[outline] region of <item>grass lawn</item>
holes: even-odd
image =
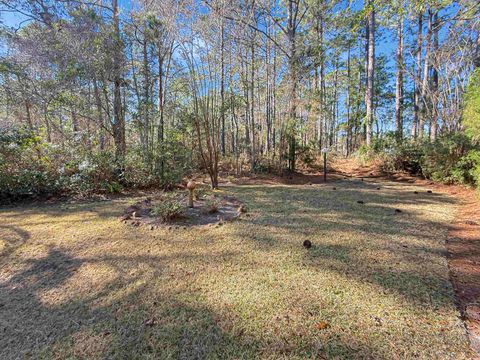
[[[461,359],[470,357],[465,330],[455,305],[448,273],[444,242],[457,206],[454,198],[409,185],[389,182],[374,183],[344,180],[326,185],[247,185],[223,188],[247,204],[248,213],[239,220],[216,227],[167,229],[136,228],[119,222],[118,217],[133,199],[122,199],[104,202],[3,208],[0,212],[0,359],[24,358],[215,359],[276,359],[337,358],[406,359],[410,358]],[[310,250],[303,249],[302,242],[308,238],[313,244]]]

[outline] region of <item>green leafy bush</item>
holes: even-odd
[[[474,185],[480,188],[480,146],[474,144],[469,137],[462,133],[447,133],[439,137],[434,141],[415,142],[410,140],[405,140],[398,144],[393,134],[380,139],[376,139],[370,148],[362,147],[358,154],[363,158],[380,160],[382,168],[387,171],[407,171],[413,174],[420,174],[435,181],[453,184],[465,184]]]
[[[474,150],[469,151],[466,155],[462,156],[452,170],[450,175],[448,179],[453,183],[476,184],[480,189],[480,150]]]
[[[115,181],[110,182],[106,181],[104,181],[101,186],[103,190],[107,193],[108,193],[112,194],[121,192],[123,188],[121,184]]]
[[[124,188],[139,188],[156,187],[171,188],[192,170],[192,160],[187,148],[180,143],[180,137],[173,134],[165,142],[164,147],[146,155],[143,148],[134,145],[130,146],[123,164],[118,164],[113,150],[100,150],[95,147],[84,146],[84,142],[75,140],[67,141],[61,145],[52,144],[46,141],[41,128],[34,132],[21,128],[16,129],[0,129],[0,202],[7,202],[22,198],[59,194],[77,194],[85,197],[95,193],[118,193]]]
[[[165,198],[162,202],[155,206],[152,210],[152,215],[159,217],[161,221],[165,222],[169,222],[179,218],[183,217],[185,212],[185,205],[178,200],[170,198]]]
[[[98,192],[117,192],[121,190],[120,186],[121,177],[119,176],[113,153],[109,152],[99,152],[97,153],[87,153],[72,157],[65,165],[60,167],[60,171],[61,175],[60,179],[65,191],[70,193],[86,195]]]
[[[126,184],[130,187],[138,187],[143,188],[155,186],[165,189],[171,189],[177,184],[181,182],[184,177],[191,173],[193,168],[192,161],[192,155],[187,146],[181,142],[181,135],[178,131],[168,130],[165,135],[164,145],[147,151],[139,144],[133,144],[128,148],[128,152],[125,161],[125,170],[124,174]]]
[[[0,201],[4,202],[6,201],[54,193],[58,191],[61,186],[58,180],[58,175],[48,159],[44,154],[43,146],[39,137],[28,131],[22,129],[0,130]]]
[[[480,69],[476,69],[472,74],[465,95],[465,104],[462,116],[462,121],[466,129],[466,133],[473,141],[480,142]]]
[[[424,155],[424,148],[417,143],[407,140],[400,142],[396,141],[396,136],[394,132],[389,132],[384,137],[374,139],[372,146],[370,147],[363,145],[359,148],[358,156],[366,161],[379,160],[383,170],[388,171],[406,171],[412,174],[422,174],[422,159]]]
[[[446,134],[441,136],[431,143],[426,143],[423,145],[424,153],[421,166],[423,175],[428,178],[438,181],[449,183],[472,183],[473,179],[468,175],[470,169],[471,163],[466,157],[469,151],[473,150],[473,146],[469,138],[460,132],[453,134]]]
[[[197,187],[194,191],[194,195],[197,200],[203,199],[212,194],[212,190],[210,188],[202,186],[203,187]]]
[[[221,205],[220,201],[214,198],[211,198],[206,201],[204,209],[204,213],[209,214],[214,214],[218,212]]]
[[[300,160],[307,166],[310,167],[314,164],[316,160],[315,151],[315,146],[312,142],[312,144],[304,145],[306,146],[298,145],[297,153],[298,152],[300,156]]]

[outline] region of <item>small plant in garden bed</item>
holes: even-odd
[[[153,230],[161,223],[167,224],[172,223],[185,226],[201,226],[231,220],[239,216],[243,212],[240,208],[244,205],[234,197],[230,196],[223,196],[211,195],[197,201],[194,207],[189,207],[184,193],[176,192],[164,192],[152,197],[148,197],[129,205],[125,210],[123,215],[120,217],[120,221],[136,226],[148,225]]]
[[[185,205],[179,201],[174,199],[168,199],[168,198],[153,207],[151,214],[154,216],[158,217],[161,221],[166,222],[172,221],[183,217],[185,213]]]
[[[212,194],[212,190],[206,187],[200,187],[195,189],[195,198],[196,200],[200,200],[204,199],[208,196]]]
[[[221,202],[217,199],[213,197],[213,198],[207,200],[203,209],[203,212],[207,214],[213,214],[218,212],[220,207],[221,207]]]

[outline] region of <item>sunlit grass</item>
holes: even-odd
[[[0,237],[4,243],[0,265],[0,320],[4,331],[0,340],[0,358],[11,358],[29,355],[50,358],[82,357],[93,358],[299,358],[361,358],[390,359],[417,358],[460,359],[469,357],[467,340],[454,303],[445,256],[444,241],[456,207],[453,198],[421,191],[417,196],[408,185],[385,183],[376,191],[376,184],[353,181],[335,182],[335,192],[331,185],[265,186],[258,185],[226,188],[247,204],[249,212],[239,220],[218,227],[166,229],[135,228],[119,222],[118,217],[131,200],[4,209],[0,215]],[[301,246],[306,238],[314,244],[308,251]]]

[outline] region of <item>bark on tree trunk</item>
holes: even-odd
[[[419,124],[421,115],[420,112],[420,96],[422,60],[422,47],[423,19],[423,15],[421,12],[418,16],[418,31],[417,38],[416,61],[416,71],[414,85],[415,89],[414,96],[414,115],[412,127],[412,137],[415,138],[417,137]]]
[[[428,84],[429,76],[428,72],[430,59],[431,41],[432,23],[431,9],[429,9],[428,14],[428,24],[426,38],[426,46],[424,62],[423,73],[423,78],[421,91],[420,108],[420,113],[418,133],[419,139],[423,138],[424,134],[425,120],[428,112],[427,103],[428,99],[427,98]]]
[[[25,104],[27,119],[27,123],[30,131],[33,131],[33,123],[31,113],[31,105],[29,100],[25,100]]]
[[[432,113],[430,127],[430,140],[433,141],[435,140],[437,135],[438,121],[438,91],[439,77],[437,67],[437,59],[432,65],[432,91],[431,89],[432,97]],[[439,31],[438,12],[437,10],[433,16],[433,53],[436,57],[438,53],[439,43]]]
[[[250,109],[251,131],[251,172],[255,172],[256,154],[256,141],[255,120],[255,116],[254,109],[255,111],[254,86],[255,64],[255,48],[254,39],[252,39],[251,50],[251,74],[250,91],[251,95],[250,96]]]
[[[125,124],[122,106],[121,81],[122,83],[121,68],[121,58],[123,54],[122,44],[120,32],[119,19],[118,0],[112,0],[113,14],[113,22],[116,46],[113,62],[114,72],[114,88],[113,119],[113,132],[116,149],[115,154],[118,165],[122,168],[122,164],[126,153],[125,132]]]
[[[367,55],[368,59],[367,75],[366,98],[366,145],[370,147],[372,140],[372,127],[374,116],[374,78],[375,56],[375,13],[373,1],[369,1],[368,28],[367,34],[368,40],[368,51]]]
[[[289,46],[289,62],[288,60],[289,68],[289,110],[288,112],[290,125],[288,131],[288,143],[289,147],[288,166],[290,171],[295,171],[296,145],[296,109],[297,73],[296,29],[295,19],[298,9],[298,5],[292,0],[290,0],[288,4],[288,12],[287,35]]]
[[[396,135],[397,141],[401,141],[403,137],[403,76],[404,72],[403,53],[403,16],[399,15],[397,27],[397,40],[396,63],[396,98],[395,105],[396,127]]]
[[[222,20],[221,33],[221,90],[220,88],[221,96],[221,148],[222,154],[224,157],[226,153],[225,138],[225,96],[224,98],[225,90],[225,82],[224,78],[225,74],[224,49],[224,25]]]
[[[95,99],[95,103],[100,130],[99,146],[100,150],[104,150],[105,146],[105,121],[102,106],[101,97],[96,78],[94,78],[93,81],[94,93]]]

